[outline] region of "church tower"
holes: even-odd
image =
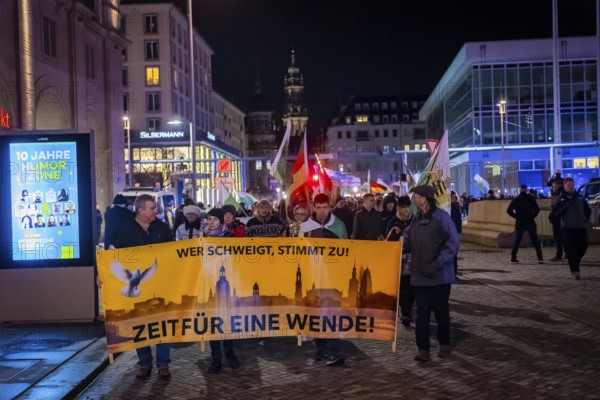
[[[224,266],[222,266],[219,271],[219,279],[216,284],[215,298],[216,306],[222,308],[227,308],[230,304],[230,285],[226,277],[226,271]]]
[[[284,78],[284,92],[285,100],[283,116],[283,126],[285,127],[288,119],[291,119],[291,136],[301,136],[305,131],[308,118],[306,109],[304,105],[303,96],[304,88],[303,77],[298,66],[296,64],[296,58],[295,51],[291,50],[291,64],[288,68],[287,73]]]
[[[356,265],[354,265],[352,272],[352,276],[350,280],[349,281],[348,299],[350,303],[350,304],[354,305],[357,297],[358,291],[358,285],[357,272]]]
[[[295,304],[297,305],[301,305],[302,303],[302,289],[301,272],[299,264],[298,267],[296,276],[295,291]]]

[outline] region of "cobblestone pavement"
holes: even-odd
[[[450,358],[445,360],[435,357],[437,346],[432,328],[432,362],[418,363],[413,360],[416,350],[414,331],[399,327],[397,352],[392,354],[390,342],[363,340],[344,341],[343,350],[348,357],[346,366],[334,368],[313,361],[315,353],[313,342],[305,342],[298,348],[295,338],[236,341],[236,349],[243,367],[232,371],[226,363],[220,375],[206,374],[210,359],[210,351],[201,352],[198,343],[179,345],[172,351],[171,381],[158,381],[155,371],[149,379],[141,381],[135,378],[137,356],[133,351],[120,356],[80,395],[79,399],[144,399],[148,398],[189,399],[230,399],[249,398],[274,399],[323,399],[340,398],[363,399],[464,399],[503,398],[551,399],[555,398],[598,399],[600,373],[600,246],[592,246],[582,265],[582,280],[572,280],[566,262],[538,264],[531,248],[521,249],[519,256],[523,265],[508,265],[509,250],[493,250],[464,245],[460,255],[459,267],[462,272],[460,283],[453,286],[451,297],[452,339],[454,349]],[[544,248],[546,258],[552,258],[551,249]]]

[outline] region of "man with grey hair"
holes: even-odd
[[[147,194],[143,194],[136,197],[134,204],[135,210],[135,217],[124,221],[120,229],[116,234],[113,243],[115,248],[120,248],[133,247],[166,242],[173,241],[172,232],[168,225],[156,218],[156,202],[153,196]],[[168,379],[171,375],[169,370],[170,356],[170,344],[156,344],[156,365],[158,369],[158,376],[162,379]],[[136,375],[137,378],[142,379],[147,378],[151,373],[153,363],[153,359],[150,346],[136,349],[139,360],[139,369]]]

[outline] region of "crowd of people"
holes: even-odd
[[[230,204],[205,210],[203,205],[188,199],[176,210],[170,224],[157,219],[156,201],[149,195],[141,195],[136,198],[133,212],[123,196],[117,195],[105,215],[104,248],[120,248],[202,237],[309,237],[339,239],[404,241],[401,271],[401,286],[399,303],[401,322],[405,327],[411,327],[416,302],[415,334],[418,351],[414,360],[425,362],[431,360],[429,339],[430,313],[434,314],[437,322],[438,358],[450,356],[450,330],[449,301],[451,286],[457,279],[457,257],[463,218],[472,198],[451,193],[451,214],[438,208],[433,187],[424,185],[411,188],[412,197],[395,195],[377,196],[369,193],[357,198],[339,197],[332,201],[326,194],[317,194],[310,205],[301,204],[284,211],[283,216],[269,200],[260,200],[247,211],[243,205],[237,209]],[[567,256],[574,279],[579,279],[579,264],[587,248],[586,224],[590,214],[588,204],[575,192],[572,178],[559,179],[551,181],[553,205],[550,217],[554,230],[557,249],[555,260]],[[516,235],[511,257],[511,264],[518,264],[517,253],[524,232],[528,232],[534,245],[539,262],[543,263],[542,251],[537,238],[535,220],[540,209],[524,184],[520,194],[511,201],[507,211],[516,221]],[[229,366],[234,369],[241,367],[235,352],[233,340],[210,341],[212,360],[207,373],[218,373],[223,367],[223,358],[227,359]],[[339,339],[316,339],[316,360],[332,366],[344,365],[345,360],[340,348]],[[158,344],[156,348],[156,366],[161,379],[169,379],[170,348],[168,344]],[[138,378],[147,378],[151,373],[153,362],[150,347],[137,349],[139,360]],[[248,216],[245,224],[239,221],[240,216]]]

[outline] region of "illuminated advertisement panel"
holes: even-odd
[[[3,163],[3,184],[9,187],[10,197],[0,207],[4,224],[0,224],[0,239],[3,244],[0,268],[45,267],[92,265],[94,249],[92,233],[95,220],[91,151],[89,134],[57,134],[37,135],[34,131],[29,135],[0,137],[0,153]]]
[[[10,164],[17,167],[16,173],[11,175],[11,198],[12,206],[11,225],[13,242],[17,249],[12,253],[13,260],[75,259],[80,257],[79,240],[79,220],[76,215],[79,207],[77,177],[77,151],[75,142],[61,142],[57,143],[10,143]]]

